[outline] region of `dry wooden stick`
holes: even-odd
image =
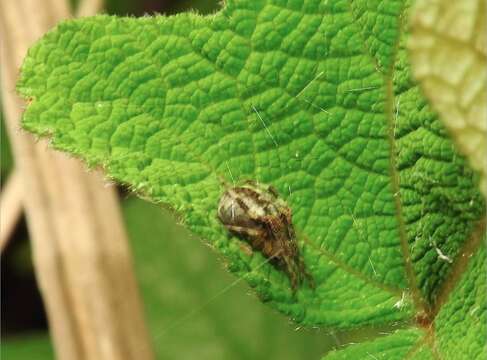
[[[0,0],[1,71],[3,101],[6,114],[6,121],[18,170],[22,181],[24,197],[23,201],[32,242],[34,263],[38,280],[45,304],[56,353],[59,359],[100,359],[104,360],[143,359],[153,359],[153,354],[144,322],[127,239],[123,227],[116,194],[113,188],[105,188],[98,174],[89,174],[80,163],[61,154],[48,150],[44,142],[35,144],[30,136],[18,130],[22,104],[15,94],[14,89],[19,66],[28,46],[61,17],[68,15],[66,2],[57,0],[41,3],[36,0]]]
[[[82,2],[81,2],[76,12],[77,17],[80,17],[89,16],[99,12],[103,7],[103,0],[86,0]]]
[[[19,174],[14,170],[7,180],[2,190],[0,198],[0,251],[2,253],[22,213],[22,190],[20,182]]]
[[[22,214],[22,199],[20,195],[22,187],[20,183],[21,179],[14,168],[7,183],[2,190],[0,197],[0,252],[3,251],[15,226],[19,221]],[[89,16],[98,13],[103,7],[103,0],[85,0],[80,3],[76,13],[77,17]],[[69,17],[69,10],[65,2],[54,0],[51,6],[56,10],[52,13],[58,14],[57,18]],[[48,23],[49,19],[43,19]],[[55,16],[52,20],[57,20]]]

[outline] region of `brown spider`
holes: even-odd
[[[291,210],[284,200],[280,198],[275,188],[252,181],[247,181],[241,186],[230,188],[223,193],[218,206],[218,218],[229,231],[237,236],[246,240],[254,250],[260,251],[277,268],[285,271],[290,280],[294,292],[306,277],[314,287],[312,278],[306,270],[305,265],[299,254],[292,218]]]

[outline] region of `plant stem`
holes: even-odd
[[[22,190],[19,173],[14,169],[3,187],[0,197],[0,252],[3,252],[13,231],[19,220],[22,213]]]

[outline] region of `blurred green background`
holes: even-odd
[[[152,336],[158,359],[254,359],[319,359],[325,352],[338,345],[352,340],[353,335],[331,334],[322,330],[298,329],[289,320],[258,301],[245,283],[239,282],[228,291],[216,296],[223,289],[235,281],[235,277],[226,272],[217,254],[178,225],[169,211],[122,193],[122,205],[133,252],[137,276],[144,303],[147,322]],[[49,339],[44,311],[34,277],[27,229],[23,220],[2,255],[1,312],[2,345],[1,354],[3,360],[36,359],[53,359],[53,353]],[[153,0],[107,0],[107,13],[126,15],[138,15],[158,13],[170,14],[192,8],[204,13],[216,11],[219,6],[216,0],[157,1]],[[12,168],[13,163],[2,119],[1,156],[1,177],[3,182]]]

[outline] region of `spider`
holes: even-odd
[[[222,224],[233,234],[246,240],[254,250],[260,251],[278,269],[284,270],[290,279],[291,287],[294,293],[306,277],[314,288],[313,280],[306,270],[304,262],[300,256],[293,224],[291,209],[283,199],[279,197],[277,190],[272,186],[261,184],[254,181],[246,181],[243,185],[234,187],[225,191],[221,197],[218,208],[218,217]]]

